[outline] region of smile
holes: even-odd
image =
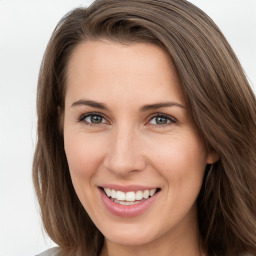
[[[133,191],[125,192],[108,188],[103,188],[106,194],[113,202],[124,205],[132,205],[138,203],[151,197],[157,192],[157,189],[145,190]]]
[[[110,187],[106,186],[102,186],[104,187],[99,187],[101,196],[103,203],[108,211],[112,214],[121,217],[135,217],[140,215],[147,211],[147,209],[151,208],[159,196],[158,195],[161,190],[160,188],[144,188],[140,186],[132,186],[124,188],[120,186],[114,186]]]

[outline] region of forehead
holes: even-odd
[[[77,70],[79,64],[82,65],[89,70],[95,68],[105,70],[107,71],[108,67],[112,68],[116,63],[118,68],[128,68],[132,67],[133,69],[138,68],[142,71],[147,72],[147,71],[152,72],[153,69],[161,68],[168,73],[170,73],[170,69],[174,71],[172,75],[176,75],[175,68],[172,62],[170,57],[163,49],[156,45],[148,43],[141,43],[121,44],[116,42],[108,41],[88,41],[81,43],[74,49],[68,64],[68,70],[72,72],[73,67]]]
[[[180,82],[173,64],[170,58],[166,52],[158,46],[147,43],[136,43],[125,45],[108,41],[88,41],[82,43],[76,47],[68,63],[67,82],[67,98],[74,97],[85,94],[95,97],[108,97],[110,93],[114,94],[118,97],[129,95],[138,96],[151,99],[165,97],[175,97],[179,100],[184,102],[184,97],[181,89]],[[97,99],[102,101],[103,99]]]

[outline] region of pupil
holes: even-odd
[[[91,116],[91,122],[94,123],[101,123],[102,121],[102,117],[96,115],[92,115],[94,116]]]
[[[166,124],[167,120],[165,117],[157,117],[156,119],[156,123],[159,124]]]

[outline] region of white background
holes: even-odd
[[[35,103],[37,77],[41,59],[47,43],[52,32],[59,19],[71,9],[81,5],[87,6],[93,1],[65,0],[0,0],[0,256],[32,256],[54,245],[43,232],[32,184],[31,169],[36,137],[36,126]],[[256,86],[256,0],[190,0],[206,12],[217,24],[221,29],[237,54],[252,85]]]

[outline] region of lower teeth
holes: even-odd
[[[140,201],[145,201],[143,200],[131,202],[127,201],[121,201],[114,199],[110,199],[114,202],[122,205],[132,205],[142,202]]]

